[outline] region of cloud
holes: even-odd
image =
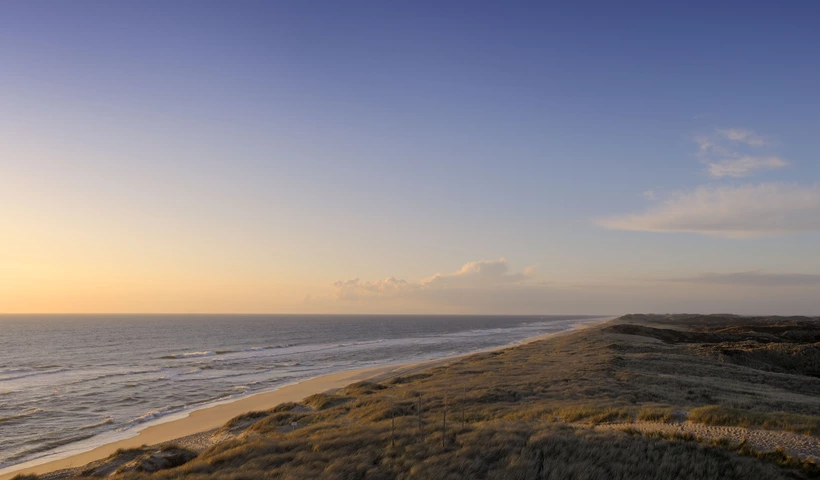
[[[734,152],[720,144],[721,140],[712,136],[700,136],[694,138],[694,142],[698,144],[698,155],[702,158],[707,158],[711,155],[720,156],[732,156]]]
[[[513,272],[505,259],[468,262],[453,273],[433,275],[426,280],[406,281],[391,276],[383,280],[363,281],[358,278],[334,282],[328,295],[307,296],[302,307],[305,311],[330,313],[475,314],[615,314],[633,312],[638,304],[644,312],[693,311],[711,312],[731,311],[743,314],[777,313],[782,314],[817,314],[817,287],[820,283],[820,275],[753,272],[702,275],[669,279],[622,279],[602,281],[538,281],[533,277],[536,266]],[[776,288],[758,288],[750,295],[749,290],[735,285],[779,286]]]
[[[733,142],[742,143],[754,147],[761,147],[767,144],[763,137],[749,130],[738,128],[731,128],[727,129],[718,129],[716,132],[724,138]]]
[[[820,231],[820,185],[805,187],[794,184],[776,183],[735,186],[703,186],[689,192],[678,193],[657,206],[643,213],[611,217],[598,220],[597,225],[610,229],[655,232],[684,232],[731,238],[744,238],[803,232]]]
[[[677,278],[667,279],[667,281],[713,285],[759,286],[764,287],[775,287],[808,286],[820,285],[820,274],[784,273],[768,273],[760,271],[750,271],[748,272],[724,273],[707,273],[690,277]]]
[[[378,280],[367,282],[362,282],[359,278],[355,278],[348,280],[334,282],[332,285],[337,290],[337,298],[341,300],[353,300],[361,297],[387,295],[394,294],[417,287],[408,283],[406,280],[398,279],[394,277],[389,277],[383,280]]]
[[[439,290],[493,288],[504,286],[514,286],[530,280],[536,269],[535,265],[527,267],[522,273],[510,273],[508,262],[504,257],[497,260],[483,260],[466,263],[458,271],[448,274],[437,274],[417,282],[411,282],[393,277],[389,277],[383,280],[367,281],[362,281],[358,278],[333,282],[332,286],[336,291],[336,298],[340,300],[356,300],[364,298],[406,296],[420,293],[424,294]]]
[[[698,146],[697,155],[706,166],[708,174],[714,178],[732,177],[736,178],[749,176],[757,171],[788,167],[788,162],[778,156],[753,154],[751,149],[757,149],[769,144],[763,137],[749,130],[738,128],[716,129],[712,134],[698,136],[693,139]]]
[[[710,176],[718,178],[725,177],[745,177],[757,170],[769,170],[788,166],[787,162],[780,158],[775,156],[767,157],[759,157],[745,156],[734,159],[728,159],[708,164]]]
[[[479,286],[498,285],[520,282],[528,279],[534,270],[534,266],[527,268],[524,273],[508,273],[509,267],[506,259],[502,257],[497,260],[484,260],[466,263],[459,271],[446,275],[436,274],[422,281],[421,285],[427,287]]]

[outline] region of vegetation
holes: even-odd
[[[451,479],[474,478],[504,479],[657,478],[684,479],[774,479],[787,478],[778,467],[727,451],[683,440],[654,439],[614,433],[600,433],[559,424],[535,425],[522,422],[494,422],[462,429],[457,427],[450,431],[442,448],[440,431],[429,427],[420,433],[404,428],[392,447],[389,441],[389,429],[384,426],[352,426],[300,432],[278,438],[254,437],[218,445],[183,467],[158,473],[156,478],[231,478],[312,478],[335,479],[364,478]],[[145,478],[138,474],[126,478]]]
[[[636,416],[638,421],[655,422],[659,422],[668,423],[674,421],[676,418],[675,412],[672,408],[642,407]]]
[[[350,397],[342,395],[326,394],[325,393],[312,395],[306,399],[303,403],[307,406],[317,410],[323,410],[351,400]]]
[[[694,408],[689,417],[690,421],[711,425],[723,425],[747,427],[760,427],[768,429],[775,429],[810,435],[820,435],[820,417],[816,416],[803,415],[781,412],[758,412],[748,411],[717,405]]]
[[[544,478],[667,478],[671,479],[804,478],[817,476],[817,465],[777,452],[755,452],[747,445],[705,440],[683,434],[640,434],[637,429],[625,432],[594,430],[592,425],[614,422],[677,422],[686,419],[712,425],[755,426],[818,435],[820,379],[813,376],[820,332],[816,319],[744,318],[729,316],[627,316],[606,325],[508,349],[474,355],[427,372],[382,383],[361,382],[335,392],[312,396],[299,404],[285,404],[265,412],[248,413],[233,420],[219,432],[226,438],[183,465],[150,474],[133,469],[120,475],[122,479],[277,478],[285,479]]]
[[[779,446],[774,451],[762,452],[753,448],[744,440],[738,443],[734,443],[724,438],[708,441],[690,434],[675,432],[671,433],[657,432],[645,433],[632,429],[627,428],[622,432],[632,435],[642,435],[649,438],[657,438],[675,441],[683,441],[705,443],[727,450],[734,451],[742,455],[753,457],[764,462],[791,469],[799,469],[807,478],[820,478],[820,467],[813,461],[800,459],[789,455]]]

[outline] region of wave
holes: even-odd
[[[87,434],[81,434],[67,437],[55,440],[44,441],[37,446],[12,455],[4,459],[4,463],[7,465],[13,464],[28,457],[55,449],[59,447],[78,442],[94,437],[96,433],[89,433]]]
[[[0,417],[0,424],[7,423],[27,417],[28,417],[42,411],[42,409],[34,407],[31,407],[18,414],[14,415]]]
[[[119,372],[103,374],[88,378],[84,378],[73,381],[66,384],[67,385],[75,385],[88,382],[91,382],[104,379],[116,377],[134,375],[138,375],[150,373],[156,373],[162,371],[162,369],[152,369],[150,370],[137,370],[133,371]]]
[[[161,359],[181,359],[188,358],[207,357],[232,354],[238,353],[253,352],[286,348],[296,346],[296,344],[282,344],[280,345],[273,345],[261,347],[255,347],[245,350],[226,350],[204,351],[188,352],[177,354],[171,354],[158,357]]]
[[[167,406],[147,412],[129,421],[124,425],[116,429],[117,433],[131,428],[135,426],[152,420],[156,418],[180,411],[185,407],[185,404],[176,404]]]
[[[265,369],[260,371],[248,372],[242,372],[219,375],[203,376],[191,376],[194,374],[199,372],[199,370],[195,370],[173,375],[164,376],[159,380],[169,380],[173,382],[184,382],[201,381],[205,380],[210,381],[219,380],[250,375],[257,375],[270,372],[274,369]]]
[[[332,350],[342,348],[359,348],[377,345],[385,346],[417,341],[421,340],[421,338],[409,338],[381,339],[333,343],[315,344],[286,343],[274,345],[253,347],[242,350],[229,350],[199,351],[165,355],[157,358],[168,360],[176,360],[192,358],[207,358],[209,362],[232,362],[250,359],[274,357],[296,354],[305,354]]]
[[[0,370],[0,375],[13,375],[23,373],[27,373],[32,372],[33,368],[23,368],[9,369],[3,368],[5,369]]]
[[[8,377],[0,377],[0,381],[8,381],[39,376],[51,375],[71,371],[67,368],[58,368],[57,370],[42,372],[44,371],[35,371],[27,370],[18,372],[21,374]]]
[[[178,354],[172,354],[160,357],[162,359],[175,359],[188,358],[210,356],[218,354],[212,351],[199,351],[197,352],[189,352]]]
[[[92,429],[113,423],[113,418],[111,417],[107,417],[107,418],[100,422],[99,422],[78,427],[77,430],[87,430]]]
[[[209,398],[187,403],[181,403],[170,405],[164,407],[149,411],[129,421],[124,425],[116,429],[118,433],[153,420],[183,411],[206,405],[231,399],[234,395],[230,394],[226,395],[223,394]]]
[[[113,403],[117,405],[125,405],[143,403],[147,400],[137,397],[130,395],[116,399]]]

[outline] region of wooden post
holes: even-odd
[[[395,446],[394,434],[395,428],[395,404],[394,400],[391,400],[391,446]]]
[[[465,425],[465,415],[466,395],[466,386],[464,386],[463,394],[462,399],[462,430],[464,429]]]
[[[419,394],[418,399],[417,411],[419,432],[423,431],[422,430],[422,426],[421,405],[421,394]]]
[[[444,400],[443,425],[442,436],[442,447],[446,446],[445,445],[446,433],[446,422],[447,400],[447,392],[445,389]]]

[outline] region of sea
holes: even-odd
[[[185,416],[192,411],[330,373],[373,366],[422,361],[518,343],[530,337],[567,330],[576,325],[597,319],[589,316],[440,316],[384,315],[0,315],[0,473],[86,451],[100,445],[132,436],[145,427]]]

